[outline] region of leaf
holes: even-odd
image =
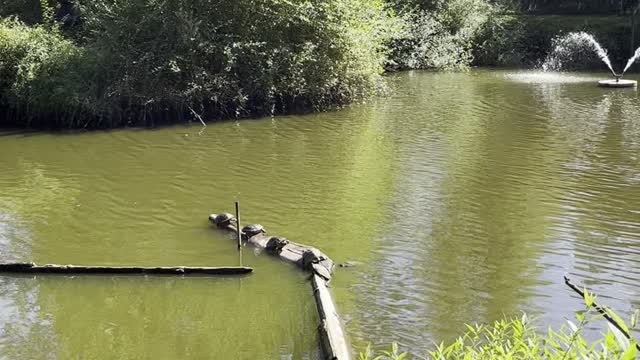
[[[617,342],[616,342],[612,331],[608,331],[605,336],[604,340],[603,347],[606,350],[615,350],[616,345],[617,347]]]
[[[587,307],[588,308],[592,307],[594,300],[593,298],[586,288],[583,288],[584,300],[585,304]]]
[[[635,328],[637,324],[638,318],[640,314],[640,309],[636,309],[633,313],[631,317],[631,319],[630,324],[631,328]]]
[[[369,343],[366,348],[364,352],[360,352],[358,358],[358,360],[367,360],[371,358],[372,352],[371,348],[371,344]]]
[[[612,310],[609,308],[605,308],[605,309],[607,313],[617,324],[619,326],[623,329],[626,334],[629,334],[629,330],[626,325],[624,321]]]
[[[616,340],[619,346],[624,350],[626,350],[629,346],[630,345],[629,341],[626,337],[620,330],[610,323],[608,323],[608,325]]]
[[[567,324],[568,322],[569,326],[574,333],[578,332],[578,328],[572,321],[568,320],[567,319]]]
[[[635,343],[635,342],[631,341],[630,345],[623,354],[621,358],[621,360],[632,360],[636,358],[637,350]]]
[[[470,325],[469,324],[465,324],[465,325],[467,329],[468,333],[473,334],[475,335],[476,333],[476,329]]]

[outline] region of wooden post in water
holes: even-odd
[[[236,219],[237,225],[237,246],[239,251],[241,251],[242,240],[241,237],[240,215],[239,206],[239,202],[236,201],[235,204]]]

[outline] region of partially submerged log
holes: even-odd
[[[330,281],[335,266],[334,262],[326,255],[316,248],[301,244],[292,242],[285,238],[269,236],[263,229],[263,231],[251,234],[251,233],[242,232],[242,238],[245,243],[257,248],[266,250],[270,254],[276,256],[283,260],[297,265],[305,270],[310,271]],[[219,228],[230,232],[234,234],[237,232],[237,223],[234,217],[229,218],[230,213],[224,213],[220,215],[214,214],[209,215],[209,220]],[[244,228],[249,228],[254,225],[250,225]]]
[[[261,225],[249,225],[242,229],[241,236],[244,243],[260,249],[264,249],[268,253],[285,261],[296,265],[312,274],[311,279],[313,290],[320,322],[318,329],[326,360],[351,360],[351,353],[347,342],[334,304],[326,284],[331,280],[335,264],[329,257],[316,248],[292,242],[285,238],[269,236]],[[236,234],[238,225],[236,219],[228,213],[209,215],[209,220],[220,229]]]
[[[239,275],[251,273],[253,269],[249,267],[144,267],[135,267],[131,266],[119,267],[97,266],[59,265],[54,264],[38,265],[34,263],[8,263],[0,264],[0,273],[57,274],[151,274],[174,275]]]
[[[327,359],[349,359],[350,353],[340,322],[336,309],[324,279],[317,275],[312,276],[312,284],[318,312],[320,318],[320,322],[318,329],[322,343],[323,350]]]

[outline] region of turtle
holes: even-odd
[[[228,213],[221,213],[214,218],[214,223],[219,227],[223,227],[228,225],[232,222],[235,221],[235,217],[232,214]]]
[[[279,254],[282,250],[282,248],[288,244],[289,244],[289,242],[286,238],[272,237],[271,237],[267,243],[265,249],[266,247],[267,252],[274,254]]]
[[[312,264],[316,263],[316,264],[321,262],[327,259],[326,255],[317,249],[313,248],[309,248],[303,252],[302,257],[302,266],[306,269],[310,269]]]
[[[362,263],[357,261],[353,261],[349,260],[339,264],[339,267],[346,268],[356,267],[360,265],[362,265]]]
[[[267,233],[266,232],[263,226],[259,224],[249,224],[251,225],[247,225],[242,228],[242,231],[245,235],[247,239],[259,234],[263,233]]]

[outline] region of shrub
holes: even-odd
[[[0,119],[0,124],[37,125],[46,117],[54,121],[63,121],[60,117],[86,101],[87,84],[79,70],[85,68],[82,49],[62,37],[58,31],[44,26],[29,27],[14,19],[0,20],[0,106],[5,109],[4,117]]]
[[[465,69],[470,65],[473,59],[474,38],[493,11],[493,7],[483,0],[454,0],[452,1],[434,1],[423,7],[402,7],[400,18],[403,26],[397,37],[393,39],[391,46],[393,48],[392,59],[393,64],[401,68],[418,69]]]
[[[385,45],[394,29],[393,14],[381,0],[341,0],[294,2],[282,0],[197,0],[187,2],[151,0],[94,1],[82,2],[82,28],[77,36],[81,47],[63,39],[57,27],[28,27],[14,20],[2,22],[4,48],[9,50],[0,54],[3,65],[3,89],[8,90],[11,108],[27,112],[29,116],[12,119],[34,124],[34,118],[43,123],[61,107],[75,115],[55,116],[67,126],[91,126],[144,125],[163,120],[170,121],[197,112],[211,118],[238,117],[311,110],[323,110],[335,105],[345,104],[374,95],[383,88],[381,76],[387,53]],[[23,68],[33,68],[28,77],[18,73]],[[59,124],[57,120],[48,119],[49,123]]]
[[[485,23],[480,28],[474,40],[475,45],[473,51],[474,60],[473,61],[475,65],[490,66],[515,66],[523,64],[527,61],[527,52],[521,39],[525,37],[525,28],[522,22],[518,21],[518,18],[513,16],[505,16],[491,15]],[[534,43],[529,45],[533,47]]]

